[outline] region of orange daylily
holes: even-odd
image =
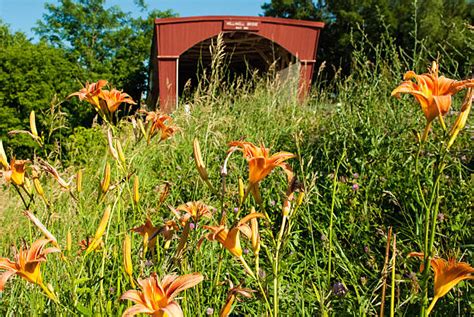
[[[25,178],[25,172],[26,164],[30,162],[29,160],[16,160],[13,158],[10,162],[10,164],[9,169],[3,172],[3,176],[6,182],[12,182],[16,185],[21,186],[24,184]]]
[[[78,253],[79,255],[82,251],[83,252],[88,250],[97,252],[101,250],[104,245],[103,241],[102,239],[96,240],[92,237],[86,237],[88,238],[82,240],[78,243],[80,250]]]
[[[265,148],[263,144],[259,147],[249,142],[241,141],[235,141],[228,144],[232,147],[236,147],[240,148],[244,156],[249,161],[249,180],[251,184],[256,184],[265,178],[274,168],[279,166],[283,168],[286,173],[292,175],[292,171],[290,167],[287,163],[283,163],[286,160],[297,156],[288,152],[279,152],[269,157],[269,149]]]
[[[474,279],[474,268],[467,263],[463,262],[457,262],[457,260],[452,258],[447,261],[441,258],[432,258],[430,264],[434,272],[434,295],[433,300],[428,309],[427,312],[429,314],[439,298],[440,298],[447,294],[455,285],[464,280],[470,280]],[[419,252],[412,252],[407,256],[414,256],[423,259],[425,254]]]
[[[251,298],[252,297],[252,293],[256,291],[247,288],[243,288],[239,286],[236,286],[231,288],[228,293],[224,307],[222,308],[219,314],[219,317],[226,317],[230,314],[232,307],[233,304],[236,299],[239,300],[237,296],[238,294],[247,298]]]
[[[148,144],[152,138],[160,132],[160,141],[166,140],[172,136],[178,129],[178,128],[170,124],[173,122],[171,117],[158,111],[155,112],[151,111],[140,111],[146,114],[146,123],[151,125],[150,126],[147,139]]]
[[[192,219],[196,224],[202,217],[209,218],[212,216],[212,213],[207,205],[199,201],[195,201],[193,202],[188,202],[179,206],[175,209],[171,208],[172,212],[178,217],[180,222],[183,226],[187,223],[189,219]],[[181,214],[177,211],[182,211],[185,213]]]
[[[396,88],[392,91],[391,95],[398,98],[401,93],[407,93],[413,95],[420,104],[422,110],[428,122],[423,139],[426,139],[431,123],[437,117],[439,117],[444,128],[444,122],[442,118],[450,109],[452,101],[452,96],[464,88],[474,87],[474,79],[470,79],[458,81],[438,75],[438,64],[434,61],[428,73],[418,75],[412,71],[405,72],[404,81]]]
[[[71,94],[66,98],[69,98],[73,96],[78,96],[80,101],[86,100],[88,102],[94,106],[98,111],[100,110],[99,95],[101,91],[102,87],[103,87],[107,84],[107,80],[100,80],[96,83],[89,84],[87,81],[85,87],[80,90],[77,92]]]
[[[131,231],[133,231],[141,235],[142,236],[148,235],[149,239],[148,240],[148,245],[151,250],[154,250],[154,248],[156,244],[156,237],[157,233],[159,230],[159,228],[154,226],[150,219],[150,218],[147,217],[145,224],[131,229]]]
[[[128,94],[123,92],[116,89],[109,90],[101,90],[99,95],[100,101],[99,100],[100,108],[104,113],[108,113],[112,114],[112,113],[116,112],[121,103],[126,103],[136,105],[132,98]]]
[[[15,262],[11,261],[7,258],[0,258],[0,269],[6,270],[0,277],[0,291],[3,291],[5,284],[9,278],[16,274],[27,280],[27,281],[41,286],[43,289],[51,299],[56,300],[56,296],[43,284],[40,268],[40,264],[46,261],[46,255],[55,252],[60,252],[60,248],[52,247],[44,249],[45,245],[53,241],[49,239],[41,239],[34,242],[29,249],[21,248],[15,256]]]
[[[127,299],[137,303],[125,311],[122,316],[133,316],[142,313],[158,317],[170,316],[177,317],[184,316],[181,307],[173,300],[178,293],[184,290],[195,286],[203,280],[203,276],[199,273],[188,274],[183,276],[169,275],[165,276],[160,283],[155,272],[150,277],[145,279],[137,281],[141,287],[142,291],[131,290],[126,291],[121,297],[122,300]]]
[[[259,147],[249,142],[241,141],[234,141],[229,144],[232,150],[233,148],[237,148],[242,151],[249,164],[249,175],[250,189],[256,198],[259,197],[258,190],[258,183],[271,173],[273,169],[279,166],[284,170],[288,177],[289,182],[293,177],[293,173],[291,167],[284,161],[297,156],[288,152],[280,152],[270,156],[269,149],[265,148],[263,144]]]
[[[246,223],[256,218],[265,218],[264,214],[258,213],[252,213],[239,220],[236,225],[229,229],[223,224],[218,225],[220,226],[210,226],[204,225],[203,227],[212,232],[202,237],[198,243],[198,249],[202,243],[204,239],[211,241],[217,241],[233,255],[237,257],[241,262],[247,272],[253,277],[255,277],[252,271],[248,266],[242,255],[243,252],[240,241],[240,234],[241,232],[250,239],[252,235],[252,232],[250,228]]]
[[[251,237],[252,233],[250,228],[245,224],[249,221],[256,218],[265,218],[264,214],[258,213],[251,213],[243,218],[233,227],[229,229],[224,225],[214,226],[202,226],[206,229],[211,231],[213,231],[205,236],[209,241],[217,241],[223,245],[230,252],[237,257],[241,258],[243,253],[240,242],[240,232],[242,231],[246,236]]]

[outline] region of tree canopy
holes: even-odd
[[[320,47],[320,59],[341,67],[346,71],[350,69],[352,53],[354,48],[354,43],[359,43],[364,40],[375,45],[380,42],[382,37],[390,36],[399,47],[403,48],[408,56],[415,56],[412,61],[414,66],[429,55],[430,59],[436,59],[438,55],[449,56],[457,69],[453,70],[464,76],[468,76],[474,63],[474,32],[472,25],[474,18],[474,2],[466,0],[363,0],[359,1],[335,0],[328,1],[320,0],[316,1],[304,0],[272,0],[262,5],[264,15],[269,16],[314,20],[323,20],[327,24],[322,33]]]
[[[6,137],[8,130],[27,130],[30,111],[35,110],[39,127],[46,124],[44,115],[51,106],[51,100],[57,95],[58,101],[62,100],[70,93],[78,90],[87,81],[91,82],[100,79],[107,79],[113,86],[128,92],[138,103],[147,89],[148,68],[153,32],[153,18],[175,16],[172,11],[148,11],[144,1],[134,1],[142,11],[144,17],[134,16],[128,12],[123,12],[118,6],[106,7],[106,0],[60,0],[45,5],[46,11],[34,30],[40,39],[38,44],[33,43],[22,33],[12,33],[4,23],[0,21],[0,39],[3,45],[0,51],[0,138],[4,140],[9,147],[14,147],[16,153],[25,153],[32,150],[34,143],[26,137],[18,136],[11,138]],[[70,134],[76,126],[90,126],[94,114],[89,107],[79,106],[76,100],[67,100],[60,108],[67,119],[62,129],[55,132],[63,136]]]
[[[49,3],[45,5],[47,13],[43,15],[43,18],[35,29],[36,34],[52,46],[63,49],[83,68],[87,70],[88,80],[106,79],[114,85],[122,88],[136,100],[140,100],[147,87],[147,62],[149,58],[153,31],[153,19],[161,17],[170,17],[176,15],[171,11],[162,11],[156,10],[146,13],[146,18],[134,17],[128,12],[123,12],[118,6],[106,7],[106,0],[60,0],[57,4]],[[145,11],[146,5],[138,0],[137,5]]]

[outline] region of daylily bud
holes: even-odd
[[[125,273],[131,277],[132,277],[133,269],[132,265],[131,252],[131,243],[130,236],[127,234],[123,243],[123,261],[124,269]]]
[[[255,255],[257,255],[259,253],[260,247],[260,236],[258,230],[258,221],[256,218],[252,218],[254,219],[251,219],[251,241],[253,250]],[[252,207],[250,213],[251,214],[256,213],[256,211],[254,207]]]
[[[226,300],[226,302],[224,306],[219,313],[219,317],[225,317],[229,316],[230,312],[231,312],[232,306],[235,300],[236,296],[232,294],[233,295],[228,296]]]
[[[72,236],[70,230],[68,230],[66,240],[66,250],[69,252],[71,252],[72,246]]]
[[[145,255],[147,251],[149,242],[149,237],[148,232],[145,232],[143,236],[143,255]]]
[[[111,208],[110,206],[107,206],[103,216],[96,232],[94,238],[94,240],[96,240],[100,239],[103,235],[106,229],[108,222],[110,216]]]
[[[79,194],[82,190],[82,170],[79,170],[76,175],[76,189]]]
[[[291,207],[291,202],[290,204],[289,200],[285,200],[283,204],[283,216],[286,217],[289,215]]]
[[[9,167],[6,154],[4,149],[2,140],[0,140],[0,164],[2,165],[3,169],[7,170]]]
[[[35,112],[33,111],[30,112],[30,118],[29,116],[30,122],[30,129],[32,134],[36,137],[38,137],[38,134],[36,126],[35,117]]]
[[[133,193],[133,200],[135,204],[138,204],[140,198],[139,187],[139,179],[137,175],[134,175]]]
[[[460,131],[463,129],[467,121],[472,105],[472,101],[474,97],[472,88],[470,88],[467,92],[461,108],[461,111],[458,117],[452,127],[450,131],[450,139],[448,143],[447,148],[448,149],[451,147]]]
[[[33,188],[32,188],[30,180],[27,178],[25,178],[24,181],[24,187],[30,196],[31,195],[33,194]]]
[[[297,207],[301,206],[301,205],[303,202],[304,196],[305,198],[305,194],[304,192],[300,192],[298,195],[297,202]]]
[[[33,183],[36,190],[38,194],[39,195],[44,198],[44,191],[38,177],[34,177],[33,179]]]
[[[125,156],[123,150],[123,149],[120,142],[117,139],[116,144],[117,150],[119,159],[124,166],[125,166],[126,162]]]
[[[137,120],[137,123],[140,130],[145,138],[145,139],[149,140],[148,139],[147,133],[144,127],[143,122],[142,120]]]
[[[208,181],[208,174],[204,163],[202,157],[199,142],[197,138],[195,138],[193,144],[193,148],[194,160],[198,171],[200,176],[204,181]]]
[[[115,160],[118,160],[118,154],[116,150],[113,145],[113,138],[111,129],[109,129],[107,135],[108,145],[109,151],[112,156]]]
[[[110,165],[107,161],[105,168],[104,169],[104,176],[102,181],[101,182],[101,190],[104,195],[108,190],[110,185]]]
[[[240,177],[238,180],[238,185],[240,201],[241,205],[243,202],[243,201],[245,193],[243,180]]]

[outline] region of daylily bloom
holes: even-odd
[[[228,293],[226,300],[226,303],[219,313],[219,317],[226,317],[230,314],[232,307],[233,304],[236,299],[239,300],[237,296],[239,295],[243,296],[247,298],[251,298],[252,297],[252,293],[256,291],[247,288],[243,288],[239,286],[235,287],[231,288]]]
[[[243,252],[240,241],[240,233],[243,232],[245,236],[252,238],[252,231],[246,223],[256,218],[265,218],[264,214],[258,213],[251,213],[240,220],[236,225],[229,229],[224,225],[222,224],[218,226],[208,226],[206,225],[202,227],[212,232],[208,234],[198,242],[198,248],[205,238],[210,241],[217,241],[233,255],[237,257],[241,262],[244,266],[248,273],[252,276],[254,276],[253,272],[250,269],[242,256]]]
[[[442,118],[450,109],[452,101],[452,96],[464,88],[474,87],[474,79],[470,79],[458,81],[438,75],[438,64],[434,61],[428,73],[418,75],[412,71],[405,72],[404,81],[396,88],[392,91],[391,95],[398,98],[401,93],[407,93],[413,95],[420,104],[422,110],[428,122],[423,138],[425,141],[432,121],[438,116],[444,129],[444,122]],[[413,78],[416,82],[412,81]]]
[[[55,295],[44,285],[41,274],[40,268],[40,264],[46,261],[46,255],[55,252],[60,252],[59,248],[52,247],[44,249],[45,245],[51,242],[53,240],[45,239],[41,239],[34,242],[29,249],[21,248],[15,256],[15,263],[6,258],[0,258],[0,269],[6,270],[0,277],[0,291],[3,291],[5,284],[9,278],[16,274],[27,280],[27,281],[41,286],[50,298],[56,301],[57,299]]]
[[[194,202],[188,202],[179,206],[175,209],[171,207],[170,208],[175,215],[176,215],[184,229],[181,235],[180,241],[176,250],[175,258],[179,258],[184,250],[187,243],[188,236],[191,229],[191,226],[195,226],[202,217],[210,218],[213,215],[208,206],[199,201]],[[182,215],[179,211],[185,211]],[[191,223],[190,219],[192,219],[194,223]]]
[[[149,239],[148,240],[148,247],[152,250],[154,250],[156,243],[156,236],[160,228],[153,226],[153,224],[150,219],[150,218],[147,217],[145,224],[131,229],[131,231],[138,233],[142,236],[148,235]]]
[[[233,141],[229,145],[233,151],[233,148],[237,148],[242,151],[249,164],[249,175],[250,189],[257,200],[259,196],[258,183],[271,173],[273,169],[279,166],[284,170],[287,175],[289,182],[293,177],[293,173],[291,167],[285,162],[287,159],[294,158],[294,154],[287,152],[280,152],[270,156],[269,149],[265,148],[263,144],[259,147],[249,142],[241,141]]]
[[[229,229],[224,225],[214,226],[210,226],[204,225],[203,227],[211,232],[204,237],[211,241],[217,241],[223,245],[230,252],[237,257],[242,257],[243,251],[241,247],[240,240],[240,232],[243,231],[246,236],[251,237],[252,233],[250,228],[245,224],[249,221],[256,218],[265,218],[264,214],[258,213],[251,213],[243,218],[233,227]]]
[[[163,317],[161,316],[175,317],[179,317],[183,316],[183,312],[180,306],[173,300],[179,292],[195,286],[203,280],[203,276],[199,273],[188,274],[183,276],[169,275],[165,276],[160,283],[155,272],[149,278],[137,281],[143,291],[131,290],[126,291],[121,297],[122,300],[127,299],[137,303],[125,311],[122,316],[133,316],[142,313],[149,315]]]
[[[100,111],[99,95],[101,91],[102,87],[103,87],[107,84],[107,80],[100,80],[96,83],[89,84],[87,81],[85,87],[80,90],[77,92],[71,94],[66,98],[69,98],[73,96],[78,96],[80,101],[81,101],[85,100],[91,104],[96,108],[96,110]]]
[[[78,245],[79,243],[80,252],[79,250],[78,254],[87,250],[91,250],[89,252],[93,251],[97,252],[101,250],[104,245],[103,240],[100,238],[99,240],[95,241],[93,237],[87,237],[87,238],[80,241],[79,241]]]
[[[140,111],[146,114],[146,123],[150,125],[147,138],[148,144],[152,138],[160,132],[160,141],[166,140],[174,134],[178,129],[178,128],[170,124],[173,122],[171,117],[158,111],[157,112],[149,111],[151,112],[145,111]]]
[[[9,169],[3,172],[3,176],[6,182],[12,182],[16,185],[21,186],[24,184],[25,180],[25,165],[30,162],[27,160],[16,160],[13,158],[10,162],[10,164]]]
[[[191,217],[193,219],[194,223],[198,223],[202,217],[209,218],[212,216],[212,213],[207,205],[199,201],[195,201],[193,202],[188,202],[179,206],[175,209],[174,208],[170,208],[175,215],[179,218],[180,223],[184,226],[188,221]],[[177,211],[182,211],[185,213],[181,214]]]
[[[470,280],[474,279],[474,268],[467,263],[463,262],[457,262],[457,260],[452,258],[447,261],[441,258],[432,258],[430,264],[434,272],[434,295],[433,300],[428,309],[427,312],[429,314],[439,298],[440,298],[447,294],[455,285],[464,280]],[[423,259],[425,254],[419,252],[412,252],[407,256],[414,256]],[[421,270],[423,270],[422,266]]]
[[[132,105],[136,105],[131,96],[116,89],[111,90],[101,90],[99,94],[100,101],[99,99],[100,108],[103,113],[111,114],[117,111],[118,107],[123,103],[127,103]]]

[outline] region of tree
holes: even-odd
[[[296,0],[292,1],[284,0],[274,0],[269,3],[265,3],[261,6],[265,13],[265,16],[270,16],[288,18],[307,20],[321,20],[323,16],[324,1],[320,0],[316,5],[310,0]]]
[[[394,39],[396,44],[404,50],[409,56],[413,56],[412,67],[421,66],[425,68],[427,59],[436,59],[439,55],[449,59],[448,64],[454,67],[451,71],[459,72],[461,76],[468,76],[474,63],[474,45],[472,40],[474,31],[468,27],[474,19],[474,2],[466,0],[364,0],[356,1],[338,0],[324,1],[284,0],[273,0],[261,6],[265,15],[292,18],[298,18],[312,20],[323,20],[327,24],[321,35],[319,56],[320,60],[324,60],[333,65],[342,67],[344,72],[349,72],[352,61],[353,44],[365,41],[377,45],[387,35]],[[368,49],[367,54],[370,59],[374,58],[374,53]]]
[[[23,33],[16,33],[12,34],[6,25],[0,22],[0,41],[3,45],[0,54],[0,138],[6,142],[11,147],[15,148],[15,155],[21,155],[32,151],[34,144],[31,139],[25,136],[16,136],[12,138],[7,138],[7,132],[13,130],[28,130],[30,111],[35,110],[38,120],[38,130],[43,131],[44,114],[48,112],[53,97],[57,95],[60,100],[73,90],[82,71],[75,62],[68,58],[66,52],[61,49],[50,47],[45,43],[32,44]],[[70,103],[63,106],[62,110],[70,119],[69,127],[81,124],[91,113],[88,108],[78,107],[77,104]],[[63,135],[69,132],[68,128],[57,132]]]
[[[175,15],[172,11],[150,11],[146,18],[132,17],[130,13],[123,12],[119,7],[115,6],[109,8],[105,7],[105,0],[61,0],[56,4],[49,3],[45,5],[47,13],[43,15],[43,20],[38,22],[35,32],[43,39],[55,47],[65,49],[73,59],[77,61],[86,72],[87,80],[107,79],[112,84],[123,89],[136,100],[140,101],[142,94],[147,90],[147,64],[149,57],[153,32],[153,19],[157,17],[170,17]],[[134,1],[143,10],[147,9],[144,1]]]

